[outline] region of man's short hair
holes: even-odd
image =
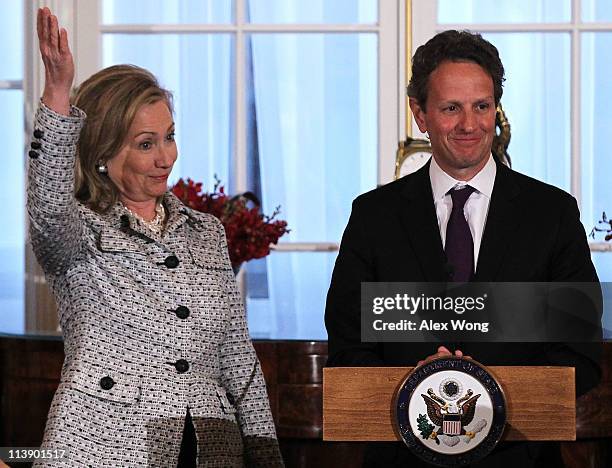
[[[412,75],[407,90],[408,96],[415,98],[422,109],[426,110],[429,76],[439,65],[446,61],[457,62],[472,62],[478,64],[491,76],[493,82],[495,105],[499,104],[503,92],[504,70],[497,48],[478,34],[467,31],[447,30],[436,35],[425,44],[417,48],[412,61]]]

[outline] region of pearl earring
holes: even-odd
[[[98,164],[96,167],[98,173],[102,174],[106,174],[108,173],[108,169],[106,165],[104,164]]]

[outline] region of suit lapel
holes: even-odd
[[[474,281],[491,281],[495,280],[502,264],[508,253],[511,240],[515,238],[515,234],[520,224],[521,216],[517,198],[520,192],[520,188],[514,180],[511,170],[496,160],[497,172],[480,248],[478,261]]]
[[[429,175],[429,162],[425,166],[411,176],[406,177],[406,184],[401,191],[401,202],[398,208],[400,221],[420,266],[425,281],[445,281],[447,277],[445,270],[445,258],[433,201],[433,197]]]

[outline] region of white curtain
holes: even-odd
[[[351,202],[357,195],[375,187],[377,159],[377,39],[374,34],[333,34],[268,33],[250,35],[252,79],[248,89],[255,95],[252,118],[256,120],[256,133],[251,135],[250,145],[258,148],[251,153],[259,176],[258,184],[265,212],[270,213],[277,204],[282,206],[282,218],[287,220],[291,231],[282,241],[305,242],[339,242],[350,213]],[[275,253],[263,261],[249,265],[248,283],[250,292],[247,309],[252,334],[257,337],[292,339],[326,339],[323,318],[326,294],[336,255],[327,253]],[[330,21],[359,22],[365,8],[357,2],[329,2],[321,0],[307,2],[253,1],[249,10],[251,22],[285,22]]]
[[[0,231],[0,332],[22,333],[24,329],[24,308],[25,258],[24,248],[26,235],[25,230],[25,161],[28,148],[24,148],[24,136],[23,93],[22,89],[0,89],[0,139],[2,143],[2,168],[0,172],[0,204],[2,208],[3,227]],[[23,5],[20,1],[0,0],[0,58],[0,81],[21,81],[23,76]]]

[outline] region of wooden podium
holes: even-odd
[[[402,440],[394,428],[393,400],[396,388],[412,368],[373,367],[369,368],[323,368],[323,441],[389,441]],[[519,366],[515,367],[492,366],[487,368],[500,384],[505,394],[507,421],[502,440],[509,441],[529,440],[534,441],[576,441],[576,405],[574,368],[556,367]]]

